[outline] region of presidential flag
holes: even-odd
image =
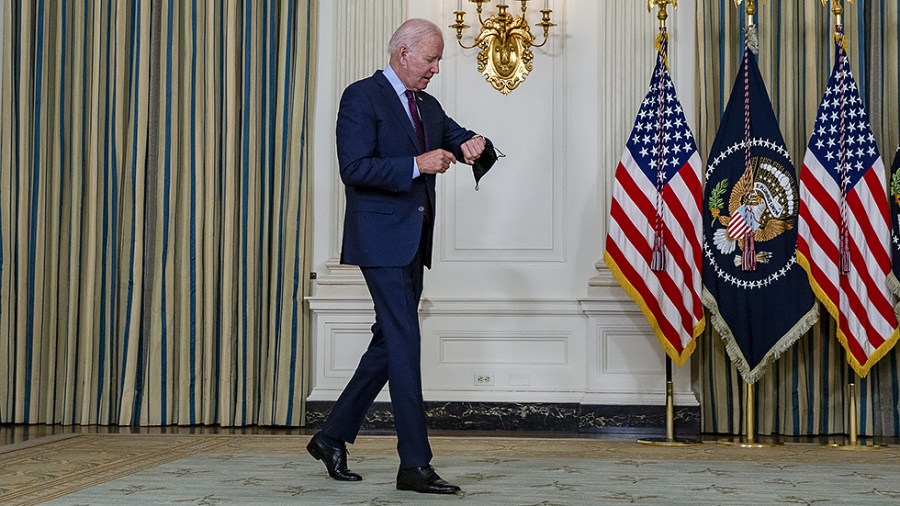
[[[642,103],[616,172],[604,260],[620,284],[640,308],[669,357],[678,365],[683,365],[694,349],[697,337],[706,326],[701,301],[701,253],[700,246],[701,224],[700,201],[702,193],[701,162],[690,130],[670,76],[666,58],[666,35],[664,30],[657,41],[658,56],[647,93]]]
[[[818,110],[814,131],[809,141],[800,178],[800,211],[798,247],[799,261],[807,272],[816,295],[837,323],[837,337],[845,349],[848,363],[864,378],[872,366],[893,347],[898,338],[897,321],[887,283],[892,264],[890,244],[891,234],[885,172],[843,44],[839,41],[836,46],[834,67]]]
[[[900,255],[900,148],[898,146],[890,172],[889,197],[891,224],[891,242],[892,264],[892,274],[889,278],[889,286],[895,294],[900,294]]]
[[[773,361],[818,320],[818,311],[805,273],[796,263],[796,230],[799,196],[794,167],[786,148],[754,54],[745,47],[743,60],[708,159],[704,200],[704,287],[703,302],[710,311],[710,320],[724,341],[726,350],[745,382],[752,384],[764,375],[767,365]]]

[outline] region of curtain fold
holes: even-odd
[[[0,148],[0,376],[0,423],[137,424],[301,425],[306,382],[308,320],[303,302],[309,286],[310,216],[310,135],[315,65],[315,0],[207,1],[3,1],[2,118]]]
[[[756,386],[755,425],[759,434],[780,434],[798,436],[847,433],[848,425],[848,382],[855,381],[860,412],[859,435],[900,436],[900,369],[900,349],[895,349],[874,366],[866,378],[860,380],[848,365],[835,335],[834,322],[824,310],[820,322],[777,360]],[[834,20],[828,8],[817,2],[757,2],[760,68],[791,157],[799,171],[833,61]],[[900,67],[898,26],[899,0],[875,0],[845,4],[844,30],[849,39],[851,67],[859,83],[882,157],[889,166],[900,135]],[[733,0],[698,1],[696,22],[698,74],[696,96],[699,107],[697,135],[701,154],[706,158],[719,125],[742,52],[745,16],[735,8]],[[719,335],[710,328],[700,340],[694,364],[701,396],[703,432],[742,434],[744,386],[736,369],[731,365]]]

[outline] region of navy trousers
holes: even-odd
[[[418,315],[418,309],[423,282],[422,246],[410,265],[403,267],[369,267],[361,269],[375,306],[376,320],[372,328],[373,337],[353,376],[335,404],[323,428],[324,433],[330,437],[350,443],[354,442],[367,412],[384,385],[388,382],[397,437],[401,468],[421,467],[430,464],[432,452],[428,441],[421,378],[421,340]]]

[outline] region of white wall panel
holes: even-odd
[[[365,351],[371,338],[371,323],[367,321],[354,323],[344,320],[326,324],[324,328],[325,367],[323,371],[326,377],[336,377],[345,379],[352,375],[362,355]]]
[[[352,375],[371,338],[371,327],[374,317],[370,301],[367,305],[364,301],[355,304],[339,302],[329,309],[328,304],[318,303],[314,312],[312,327],[314,336],[313,351],[314,362],[313,373],[314,394],[309,400],[334,400]]]
[[[605,375],[614,374],[631,376],[632,375],[648,375],[657,376],[665,367],[664,361],[659,352],[657,342],[646,339],[646,333],[637,325],[632,325],[624,328],[614,329],[602,329],[600,338],[603,348],[601,352],[602,362],[600,366],[601,373]],[[634,360],[635,357],[641,357],[641,360]]]
[[[439,224],[443,230],[441,246],[441,262],[498,260],[527,261],[562,261],[565,255],[563,189],[565,166],[559,162],[565,110],[561,105],[565,60],[551,57],[554,40],[551,36],[550,48],[535,49],[534,70],[516,90],[505,97],[490,87],[476,68],[475,50],[462,50],[454,44],[446,49],[457,54],[444,66],[446,89],[445,108],[461,123],[488,136],[505,155],[482,180],[480,190],[476,192],[471,168],[457,163],[450,177],[442,179],[440,187],[443,216]]]
[[[425,312],[423,320],[423,339],[428,345],[423,348],[423,380],[426,398],[435,400],[486,401],[576,402],[582,397],[585,366],[583,351],[585,347],[583,316],[575,303],[532,301],[487,301],[471,300],[436,300]],[[481,383],[477,378],[489,377],[491,382]]]
[[[557,332],[468,332],[453,331],[449,332],[435,332],[440,343],[439,358],[439,365],[475,364],[518,365],[522,366],[539,365],[568,366],[570,362],[568,347],[571,335]]]

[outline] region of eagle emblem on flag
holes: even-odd
[[[726,179],[721,180],[717,186],[712,189],[709,201],[709,211],[712,216],[713,242],[719,253],[726,255],[734,253],[737,248],[744,249],[744,236],[751,234],[757,244],[769,241],[794,228],[798,209],[799,197],[797,186],[793,178],[779,162],[772,158],[764,157],[753,157],[747,171],[729,188]],[[758,247],[755,253],[758,263],[768,263],[772,256],[772,251],[761,251]],[[727,213],[723,215],[724,195],[730,191]],[[741,255],[735,256],[735,266],[741,266]],[[743,146],[737,144],[734,149],[743,150]]]

